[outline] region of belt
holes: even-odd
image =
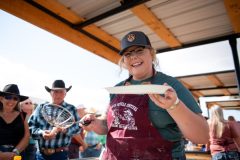
[[[88,145],[88,148],[95,148],[99,143],[92,145]]]
[[[40,149],[41,153],[45,154],[46,155],[51,155],[57,152],[59,152],[68,151],[68,147],[60,147],[58,148],[42,148]]]

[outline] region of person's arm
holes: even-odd
[[[238,149],[239,152],[240,150],[240,124],[236,122],[229,122],[229,127],[230,125],[231,132],[234,142]]]
[[[29,143],[30,136],[28,122],[27,124],[27,120],[25,117],[24,124],[24,135],[20,142],[19,142],[15,148],[15,150],[16,148],[18,153],[18,151],[21,152],[26,148]],[[21,112],[20,114],[22,114]]]
[[[210,144],[210,139],[209,139],[207,144],[206,145],[206,152],[210,152],[210,148],[211,142]],[[210,120],[208,120],[207,123],[209,127],[209,130],[211,130],[210,126],[211,127],[212,126],[210,122]],[[209,134],[210,136],[210,133]]]
[[[208,125],[205,119],[201,114],[197,114],[193,112],[185,106],[185,104],[181,102],[180,101],[178,105],[175,109],[168,111],[168,112],[175,121],[185,137],[194,143],[198,144],[199,143],[203,144],[208,142],[209,138],[209,130]]]
[[[88,114],[86,115],[80,120],[85,121],[90,121],[92,122],[88,125],[87,126],[83,125],[80,124],[82,128],[90,131],[93,131],[98,134],[101,135],[107,134],[108,131],[107,124],[106,116],[103,116],[96,118],[95,115],[91,114]]]
[[[82,134],[77,134],[72,137],[76,140],[76,141],[82,145],[84,151],[87,147],[87,144],[86,143],[83,139],[81,135]]]
[[[240,153],[240,137],[236,137],[235,139],[234,137],[234,143],[235,143],[238,150]]]
[[[75,135],[80,133],[80,128],[78,124],[74,124],[68,128],[63,129],[65,128],[59,128],[56,133],[57,133],[61,132],[67,135],[68,136],[70,136]]]
[[[30,133],[33,139],[40,139],[38,138],[42,137],[44,131],[40,128],[39,127],[39,121],[41,121],[40,116],[40,111],[41,105],[39,105],[34,111],[32,115],[30,117],[28,121],[28,122]]]
[[[210,152],[210,143],[209,141],[206,145],[206,150],[204,151],[209,152]]]
[[[12,152],[1,152],[0,150],[0,159],[3,160],[10,160],[8,159],[12,160],[13,158],[16,154]]]
[[[174,120],[177,124],[182,133],[183,133],[184,137],[197,144],[204,144],[208,142],[209,138],[209,130],[207,122],[204,117],[200,114],[195,113],[192,111],[179,99],[179,102],[176,104],[178,98],[175,90],[171,88],[171,89],[167,90],[163,96],[162,96],[158,94],[149,94],[150,99],[159,107],[165,109]],[[191,98],[193,97],[188,97]]]

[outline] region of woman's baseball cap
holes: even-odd
[[[123,55],[124,51],[130,47],[133,46],[138,46],[151,47],[151,44],[149,39],[143,32],[139,31],[133,31],[131,32],[130,32],[123,37],[121,41],[121,51],[118,53],[121,55]]]

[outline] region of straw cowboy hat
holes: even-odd
[[[21,95],[20,96],[20,92],[18,86],[15,84],[9,84],[5,86],[3,90],[4,91],[0,91],[0,96],[14,95],[20,98],[19,99],[20,102],[25,100],[29,98],[29,97]]]
[[[52,88],[50,88],[46,86],[45,85],[45,89],[49,92],[52,90],[61,90],[66,89],[67,93],[72,87],[73,86],[69,86],[67,89],[65,86],[65,84],[63,80],[55,80],[52,85]]]

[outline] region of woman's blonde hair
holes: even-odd
[[[222,136],[224,129],[225,123],[226,121],[224,120],[222,108],[221,107],[217,105],[213,105],[210,109],[210,114],[211,116],[209,120],[210,122],[210,130],[212,130],[218,139],[219,138]]]
[[[150,51],[151,55],[153,59],[152,65],[153,63],[153,68],[156,70],[159,65],[159,62],[156,55],[156,50],[153,48],[152,47],[148,48]],[[122,70],[123,67],[124,69],[124,56],[122,56],[119,61],[118,63],[120,67],[120,74]]]

